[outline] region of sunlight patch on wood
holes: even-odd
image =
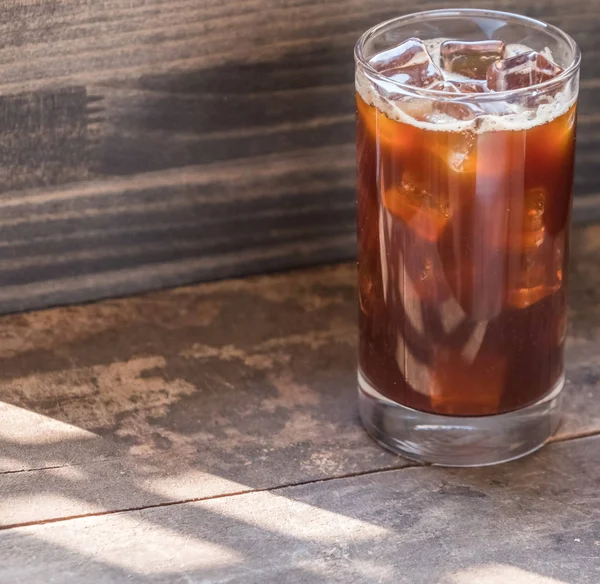
[[[89,440],[100,439],[97,435],[91,432],[75,426],[4,402],[0,402],[0,440],[5,440],[23,446],[49,444],[73,440]]]
[[[108,516],[84,518],[71,521],[67,528],[63,522],[42,526],[35,526],[18,528],[19,532],[48,544],[76,553],[81,559],[86,558],[94,562],[100,562],[108,566],[115,566],[136,574],[145,575],[214,568],[221,566],[230,566],[241,561],[243,556],[227,547],[209,542],[189,534],[178,533],[173,529],[161,526],[145,520],[138,514],[130,517],[119,513]],[[51,497],[46,503],[51,504]]]
[[[453,574],[444,582],[450,584],[558,584],[573,584],[564,581],[534,573],[530,571],[515,567],[501,564],[489,564],[484,566],[466,570]]]
[[[335,543],[346,540],[354,542],[372,541],[382,537],[389,537],[392,532],[388,529],[341,513],[331,511],[294,499],[290,491],[284,496],[269,492],[256,492],[247,496],[252,496],[252,505],[240,505],[238,497],[228,497],[193,503],[194,507],[209,509],[212,512],[271,533],[277,533],[294,539],[315,543]],[[265,513],[266,508],[269,512]]]

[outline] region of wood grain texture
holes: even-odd
[[[600,437],[595,437],[551,445],[538,454],[518,462],[485,469],[408,468],[286,488],[116,514],[75,519],[44,525],[23,526],[0,532],[0,581],[7,582],[170,583],[246,583],[282,582],[310,584],[340,583],[439,584],[595,584],[600,580],[600,504],[597,486],[600,479]]]
[[[229,281],[133,298],[4,317],[0,323],[0,452],[0,492],[7,494],[0,503],[1,526],[107,510],[116,510],[324,479],[377,469],[402,467],[408,463],[374,446],[358,424],[356,408],[355,270],[352,265],[239,281]],[[43,494],[47,502],[39,505],[22,504]]]
[[[600,218],[598,164],[598,116],[594,109],[599,80],[597,30],[600,12],[591,2],[555,0],[494,0],[472,1],[312,0],[105,0],[10,0],[0,4],[0,313],[113,296],[192,282],[351,258],[354,254],[354,125],[352,46],[362,31],[383,19],[421,9],[457,6],[478,6],[517,11],[548,20],[573,34],[584,53],[576,192],[579,196],[574,218],[588,221]]]
[[[392,470],[414,465],[377,447],[360,428],[356,407],[356,330],[355,265],[344,265],[212,283],[124,299],[1,317],[0,330],[0,531],[24,524],[63,520],[76,516],[110,513],[219,497]],[[564,417],[554,441],[571,443],[600,433],[600,286],[597,259],[600,252],[600,225],[574,231]]]

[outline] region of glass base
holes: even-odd
[[[550,392],[537,402],[522,409],[503,414],[477,417],[459,417],[440,415],[418,411],[396,403],[380,394],[359,371],[358,375],[360,416],[367,431],[380,445],[407,458],[442,466],[467,467],[492,465],[520,458],[539,449],[556,430],[560,421],[561,393],[564,384],[564,375],[560,378]]]

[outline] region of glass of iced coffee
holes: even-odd
[[[564,384],[563,348],[565,336],[567,268],[580,53],[573,39],[557,28],[525,17],[488,10],[437,10],[397,18],[374,27],[362,36],[355,49],[356,67],[359,295],[360,306],[359,381],[360,413],[366,429],[381,445],[411,458],[444,465],[469,466],[492,464],[520,457],[539,448],[554,432],[559,420],[561,391]]]

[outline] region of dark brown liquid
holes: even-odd
[[[391,120],[357,96],[358,214],[360,301],[360,367],[367,380],[384,396],[414,409],[451,415],[484,415],[506,412],[531,404],[548,392],[563,373],[563,346],[565,331],[565,298],[568,227],[572,193],[575,108],[550,122],[528,130],[484,132],[480,134],[426,130]]]

